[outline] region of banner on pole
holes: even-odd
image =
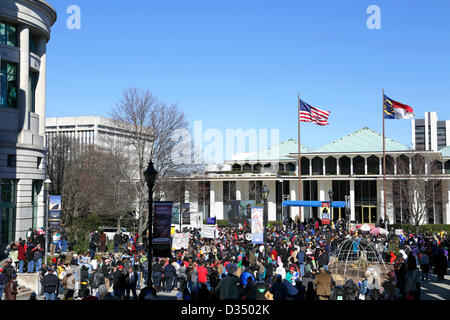
[[[331,210],[327,207],[322,207],[322,224],[330,224],[330,215],[329,210]]]
[[[210,238],[214,239],[215,237],[216,226],[214,225],[203,225],[202,228],[201,233],[201,237],[204,238]]]
[[[263,208],[257,207],[253,208],[252,207],[251,218],[251,227],[252,237],[251,239],[253,244],[260,244],[264,243],[264,235],[263,214]]]
[[[188,249],[189,243],[189,233],[177,233],[173,235],[173,239],[172,246],[173,250]]]
[[[49,202],[48,223],[48,228],[52,231],[57,230],[59,229],[61,224],[62,204],[62,197],[59,195],[53,195],[49,196]]]
[[[180,203],[173,203],[172,210],[171,224],[179,224],[180,222]]]
[[[170,244],[171,238],[171,226],[172,212],[172,208],[173,202],[155,202],[154,207],[153,232],[153,244]]]

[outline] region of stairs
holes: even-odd
[[[17,297],[21,297],[30,296],[33,291],[33,290],[30,289],[24,286],[19,286],[18,288],[18,292]]]

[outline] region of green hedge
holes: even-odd
[[[443,230],[447,232],[450,232],[450,225],[446,224],[430,224],[426,225],[422,225],[418,226],[419,232],[424,232],[426,231],[434,233],[440,232]],[[405,233],[408,232],[415,232],[415,227],[414,225],[404,224],[403,225],[399,224],[393,224],[395,225],[390,225],[389,228],[394,229],[403,229]]]

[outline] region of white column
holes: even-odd
[[[310,158],[309,161],[309,174],[311,177],[312,173],[312,158]]]
[[[353,175],[354,174],[353,169],[353,157],[350,157],[350,175]]]
[[[367,161],[367,157],[364,157],[365,172],[365,175],[369,174],[368,173]]]
[[[383,180],[378,180],[376,181],[377,189],[377,199],[379,199],[377,202],[377,222],[381,216],[384,220],[384,207],[383,188]]]
[[[45,136],[45,128],[46,106],[46,63],[47,59],[46,52],[46,40],[44,37],[40,37],[37,42],[37,52],[40,57],[41,62],[40,63],[40,70],[37,84],[36,89],[35,97],[36,105],[36,112],[39,116],[39,135]]]
[[[383,175],[383,157],[381,157],[383,156],[379,157],[379,174],[382,175]]]
[[[270,192],[268,198],[267,202],[268,206],[268,221],[275,221],[276,219],[276,182],[274,181],[263,181],[263,185],[266,184]]]
[[[446,224],[450,224],[450,184],[448,180],[442,180],[443,188],[443,204],[445,204],[443,207],[443,223]]]
[[[223,182],[221,181],[211,181],[211,189],[212,193],[210,193],[211,199],[211,215],[212,217],[216,217],[217,220],[223,220],[224,216],[223,199]]]
[[[355,220],[355,182],[354,180],[350,180],[350,195],[351,213],[350,220],[353,221]]]
[[[416,144],[415,127],[415,119],[412,119],[411,122],[411,129],[412,137],[411,135],[412,141],[411,139],[412,143],[412,149],[415,150],[416,148]]]
[[[20,128],[27,130],[29,130],[29,82],[30,59],[29,50],[29,29],[27,26],[21,25],[18,31],[19,36],[20,56],[20,62],[18,66],[19,85],[19,89],[17,93],[17,100],[18,108],[20,112]],[[24,140],[24,136],[22,133],[20,138],[22,143],[31,143]]]
[[[289,183],[290,187],[290,200],[292,201],[299,200],[299,198],[297,198],[298,192],[298,181],[293,182],[295,183]],[[291,207],[291,216],[294,217],[299,215],[300,213],[299,207]]]

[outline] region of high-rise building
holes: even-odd
[[[437,112],[425,112],[424,119],[412,119],[412,143],[413,149],[417,150],[436,151],[440,150],[450,145],[450,120],[440,121],[438,119]]]
[[[43,227],[45,212],[45,191],[43,185],[46,175],[45,121],[46,103],[46,68],[47,62],[46,45],[50,38],[51,26],[55,23],[57,16],[56,11],[46,2],[42,0],[0,0],[0,7],[0,155],[0,248],[12,241],[17,241],[19,237],[24,238],[29,227],[36,229]]]

